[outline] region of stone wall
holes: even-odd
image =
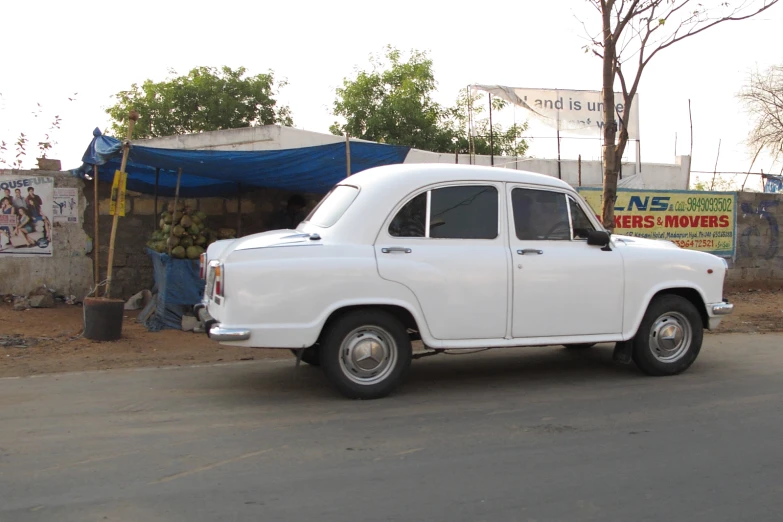
[[[145,250],[147,240],[158,227],[159,215],[173,198],[158,197],[156,218],[155,197],[129,191],[126,200],[126,215],[119,218],[115,248],[112,290],[112,296],[126,299],[142,289],[151,289],[154,283],[152,262]],[[184,202],[193,209],[202,211],[207,215],[210,228],[228,227],[239,230],[242,236],[269,230],[275,213],[284,208],[291,193],[274,190],[259,189],[243,191],[240,204],[237,198],[183,198]],[[108,250],[112,221],[109,211],[111,186],[107,183],[101,183],[99,187],[99,259],[101,278],[105,278],[108,259]],[[93,182],[86,182],[85,195],[91,206],[84,219],[84,230],[92,237],[94,220],[92,207],[93,195]],[[317,195],[304,195],[311,209],[321,197]],[[238,210],[241,206],[241,227]]]
[[[85,234],[81,223],[69,223],[53,222],[52,227],[53,244],[51,257],[26,257],[22,258],[0,257],[0,294],[25,295],[43,285],[54,290],[59,295],[74,295],[81,300],[90,290],[93,284],[91,250],[91,235]],[[87,207],[83,191],[85,182],[64,172],[36,170],[0,170],[0,176],[29,177],[53,177],[55,188],[77,188],[79,192],[78,216],[81,221]]]
[[[783,252],[780,235],[780,227],[783,223],[783,194],[749,193],[738,193],[737,226],[737,240],[735,257],[730,264],[731,268],[727,280],[729,286],[769,286],[778,287],[783,286]]]

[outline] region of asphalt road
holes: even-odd
[[[0,380],[0,520],[4,522],[47,521],[359,521],[730,521],[783,520],[783,335],[710,335],[697,363],[685,375],[652,379],[611,361],[611,347],[603,346],[577,353],[556,347],[489,352],[470,356],[441,356],[415,361],[407,384],[396,395],[380,401],[349,401],[334,393],[318,370],[279,361],[171,369],[123,370]]]

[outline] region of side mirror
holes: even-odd
[[[593,230],[589,231],[587,239],[587,244],[593,246],[607,247],[609,245],[610,237],[609,233],[605,231],[601,230]]]

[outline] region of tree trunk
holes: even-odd
[[[614,108],[615,104],[614,95],[614,88],[616,49],[612,35],[611,20],[611,6],[602,8],[604,45],[602,83],[603,116],[604,120],[603,139],[603,191],[601,216],[604,227],[611,232],[615,228],[614,217],[614,206],[616,198],[619,167],[616,142],[617,125]]]

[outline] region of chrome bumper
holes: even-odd
[[[244,341],[250,339],[250,331],[245,329],[231,328],[225,328],[219,323],[210,327],[208,331],[208,336],[213,340],[220,342]]]
[[[710,307],[712,315],[716,316],[727,315],[731,314],[733,311],[734,305],[727,302],[712,304]]]

